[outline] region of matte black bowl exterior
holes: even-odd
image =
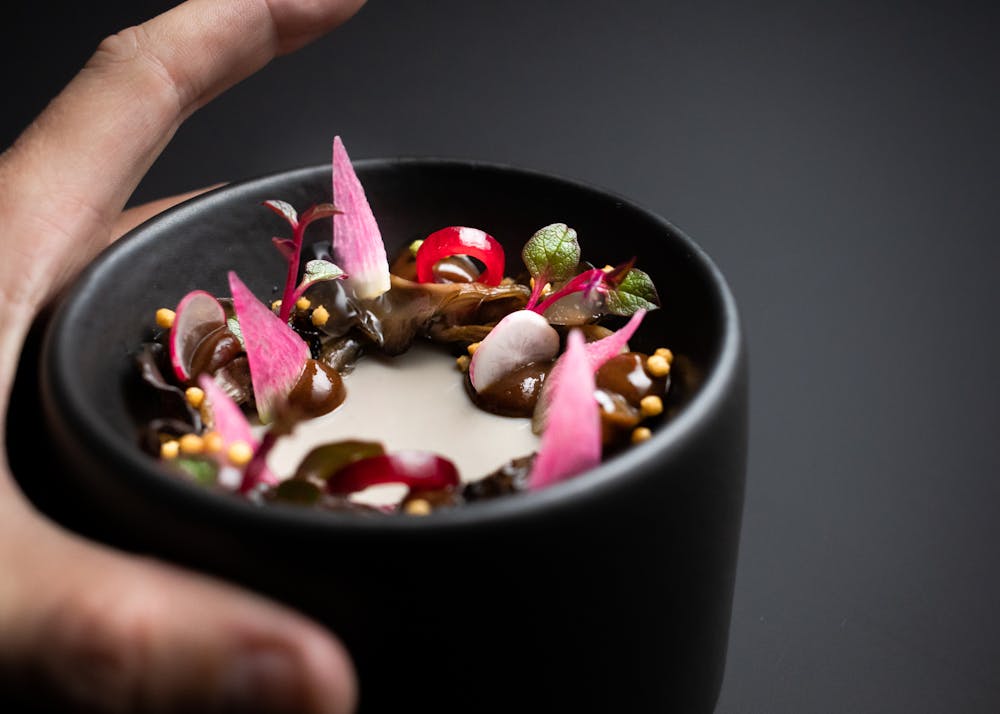
[[[82,502],[104,522],[110,541],[234,579],[289,603],[326,623],[345,640],[360,669],[363,712],[454,711],[710,712],[722,679],[735,573],[746,457],[746,363],[737,310],[722,277],[701,250],[661,218],[604,191],[532,172],[476,163],[429,160],[375,160],[357,164],[390,252],[445,225],[479,226],[506,244],[509,270],[517,270],[522,242],[541,225],[563,220],[578,229],[585,259],[615,263],[636,256],[660,289],[665,308],[649,315],[635,344],[647,350],[666,343],[678,354],[676,380],[692,386],[690,401],[653,438],[587,474],[549,489],[420,517],[369,519],[283,507],[260,508],[230,496],[209,492],[167,474],[136,447],[136,429],[124,394],[133,382],[128,354],[148,335],[154,312],[196,287],[227,295],[226,271],[233,268],[262,299],[277,295],[285,268],[269,237],[285,233],[282,221],[258,204],[266,198],[281,198],[300,208],[330,198],[328,165],[233,184],[176,208],[135,230],[91,265],[61,305],[47,332],[41,375],[45,412]],[[329,225],[309,229],[315,240],[329,240]]]

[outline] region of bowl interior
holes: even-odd
[[[148,222],[105,252],[84,274],[58,310],[47,337],[43,378],[49,399],[48,417],[74,448],[89,451],[96,461],[133,471],[138,478],[171,483],[165,488],[199,491],[162,470],[138,448],[138,423],[130,404],[137,383],[130,355],[150,335],[155,309],[172,305],[193,288],[228,295],[226,272],[234,269],[262,300],[279,298],[286,266],[269,239],[287,234],[287,224],[259,204],[266,199],[283,199],[300,209],[331,198],[329,166],[320,166],[277,174],[223,188],[180,206]],[[688,239],[661,218],[605,191],[533,172],[492,165],[441,160],[375,160],[356,163],[390,255],[412,241],[448,224],[480,227],[505,244],[508,272],[519,272],[521,245],[540,226],[562,220],[578,230],[584,258],[599,264],[621,262],[635,256],[638,266],[650,274],[659,290],[664,308],[649,314],[634,344],[645,351],[668,344],[677,356],[669,412],[684,413],[718,366],[734,327],[733,307],[724,283],[706,256]],[[307,242],[330,242],[330,222],[320,220],[307,231]],[[653,440],[665,443],[672,427],[670,421]],[[206,491],[194,498],[226,498]]]

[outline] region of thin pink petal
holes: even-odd
[[[245,344],[258,413],[262,422],[267,423],[276,406],[286,399],[299,378],[310,355],[308,346],[295,332],[256,297],[231,270],[228,275],[235,309]]]
[[[639,308],[622,328],[604,338],[584,345],[586,357],[594,374],[609,360],[623,350],[638,328],[647,311]],[[555,389],[563,378],[565,354],[556,363],[544,382],[533,417],[533,429],[537,434],[544,430]]]
[[[389,268],[382,237],[363,188],[356,174],[340,137],[336,136],[333,143],[332,177],[333,187],[333,201],[341,212],[333,215],[333,252],[335,261],[349,276],[347,283],[359,298],[375,298],[390,289]]]
[[[241,408],[236,403],[217,383],[213,378],[206,374],[202,374],[199,378],[199,385],[204,392],[212,414],[213,429],[222,439],[224,448],[228,448],[234,442],[243,441],[255,449],[259,444]]]
[[[595,386],[594,373],[587,355],[582,333],[574,329],[568,336],[567,350],[560,360],[563,376],[553,390],[547,425],[541,439],[541,444],[529,477],[529,487],[533,489],[545,487],[578,474],[597,465],[601,457],[601,431],[599,407],[594,397]]]
[[[217,383],[214,379],[204,374],[199,377],[199,384],[205,393],[207,402],[212,413],[213,429],[222,439],[222,450],[213,456],[222,469],[235,469],[229,461],[227,454],[229,448],[234,442],[242,441],[248,444],[255,452],[259,446],[259,441],[255,438],[250,425],[240,408]],[[265,466],[258,474],[258,481],[271,485],[278,484],[278,478]],[[233,481],[222,485],[235,489],[242,484],[243,479],[236,473]],[[224,481],[220,471],[220,483]]]

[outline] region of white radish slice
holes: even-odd
[[[215,297],[202,290],[195,290],[185,295],[177,305],[175,317],[169,336],[169,351],[171,364],[178,379],[185,383],[191,381],[191,364],[197,348],[208,335],[226,323],[225,310]]]
[[[470,379],[474,388],[479,392],[504,376],[523,366],[534,362],[552,359],[559,351],[559,335],[543,316],[529,310],[519,310],[506,315],[482,341],[474,353],[470,365]]]

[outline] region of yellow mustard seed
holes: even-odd
[[[647,395],[640,400],[640,410],[643,417],[650,417],[660,415],[663,411],[663,403],[661,398],[656,395]]]
[[[311,305],[311,301],[307,298],[303,296],[298,299],[295,304],[297,309],[304,311],[308,309]]]
[[[404,508],[406,513],[411,515],[424,516],[430,514],[432,509],[430,504],[426,499],[418,498],[408,501]]]
[[[463,372],[468,371],[471,360],[469,356],[465,355],[460,355],[456,360],[456,364],[459,369]]]
[[[168,329],[172,327],[176,316],[174,311],[167,308],[161,308],[157,310],[155,315],[156,323],[160,328]]]
[[[185,390],[185,396],[189,404],[193,407],[197,409],[203,404],[205,397],[205,393],[201,388],[192,386]]]
[[[668,363],[672,363],[674,356],[671,350],[667,348],[662,347],[655,350],[654,354],[660,356],[664,357]]]
[[[330,315],[328,311],[324,306],[320,305],[312,312],[311,319],[312,323],[316,326],[322,326],[326,324],[329,319]]]
[[[201,436],[191,433],[180,436],[179,443],[181,453],[188,455],[194,455],[203,453],[204,449],[204,442]]]
[[[669,374],[670,370],[670,363],[666,358],[661,355],[654,354],[647,359],[646,363],[646,367],[650,374],[655,377],[663,377]]]
[[[223,438],[218,432],[210,431],[203,435],[204,452],[211,454],[216,454],[222,451],[224,444]]]
[[[646,427],[638,427],[632,431],[631,438],[631,442],[634,444],[638,444],[647,440],[653,435],[650,429]]]
[[[475,352],[481,344],[480,342],[474,342],[469,344],[467,348],[468,353],[470,356],[475,354]]]
[[[246,441],[239,440],[231,443],[227,451],[227,458],[233,465],[242,467],[248,464],[253,456],[253,449]]]
[[[178,457],[180,446],[177,440],[169,440],[161,444],[160,453],[161,458],[166,459],[173,459]]]

